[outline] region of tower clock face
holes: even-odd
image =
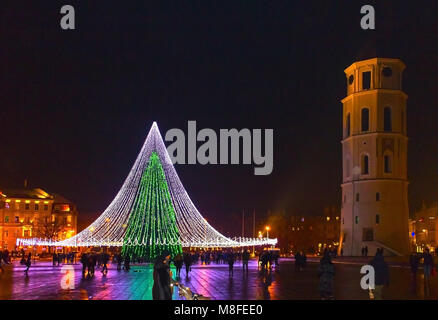
[[[352,84],[354,80],[354,76],[352,75],[350,75],[348,81],[350,85]]]
[[[382,70],[382,74],[386,77],[390,77],[392,74],[392,69],[389,67],[384,67]]]

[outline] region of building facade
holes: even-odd
[[[0,239],[1,249],[17,250],[16,243],[17,238],[43,238],[57,240],[62,240],[71,237],[77,233],[77,210],[75,205],[63,197],[56,194],[50,194],[41,189],[0,189]]]
[[[375,58],[356,62],[344,70],[347,80],[347,95],[343,100],[343,138],[342,142],[343,162],[342,202],[341,217],[341,231],[340,240],[344,255],[351,256],[360,256],[362,247],[367,246],[372,255],[377,248],[384,248],[384,253],[390,255],[401,255],[409,253],[409,232],[408,221],[409,217],[408,198],[407,162],[408,142],[406,124],[406,106],[407,96],[402,90],[402,74],[405,66],[400,59]]]
[[[424,204],[422,209],[414,213],[414,217],[411,221],[411,238],[413,249],[418,252],[423,252],[424,248],[428,248],[432,251],[435,251],[438,246],[438,204],[434,204],[427,208]]]

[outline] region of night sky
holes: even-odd
[[[179,176],[198,209],[213,225],[226,234],[239,232],[242,208],[250,211],[255,208],[260,220],[268,210],[287,209],[289,213],[320,214],[326,205],[340,205],[342,116],[341,99],[346,95],[346,80],[343,70],[357,59],[373,51],[404,60],[406,66],[403,87],[408,96],[408,112],[410,204],[413,209],[438,200],[438,140],[437,135],[438,93],[438,5],[436,1],[315,1],[204,1],[59,1],[4,2],[0,4],[0,135],[0,187],[22,186],[25,178],[33,186],[61,194],[78,205],[81,221],[90,222],[102,212],[114,197],[129,172],[153,121],[157,121],[163,136],[170,128],[179,128],[187,132],[187,120],[196,120],[198,129],[207,128],[274,128],[274,170],[270,176],[254,176],[253,165],[176,165]],[[377,15],[375,32],[360,29],[360,6],[374,3]],[[59,27],[60,7],[71,3],[76,9],[76,30],[64,31]]]

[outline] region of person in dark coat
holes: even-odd
[[[165,250],[162,255],[158,256],[154,265],[153,277],[154,283],[152,288],[152,292],[153,300],[172,300],[173,286],[174,282],[172,278],[172,274],[169,263],[170,259],[170,253]]]
[[[124,260],[124,269],[125,271],[129,271],[130,269],[130,258],[129,254],[126,254],[123,260]]]
[[[109,261],[110,257],[108,253],[104,252],[106,253],[102,253],[101,261],[102,263],[102,274],[106,275],[108,273],[108,269],[107,265]]]
[[[375,283],[375,288],[372,292],[372,296],[377,300],[381,300],[383,297],[383,285],[389,286],[389,268],[387,264],[384,260],[383,249],[377,249],[375,257],[371,260],[369,264],[374,267]]]
[[[180,274],[183,264],[183,258],[182,254],[178,254],[175,258],[174,261],[175,269],[176,267],[177,278],[180,278]]]
[[[85,275],[87,267],[88,260],[87,253],[83,253],[81,256],[80,261],[82,265],[82,277],[85,278]],[[54,260],[54,264],[55,266],[55,262]]]
[[[433,257],[430,253],[428,248],[426,248],[422,256],[423,260],[424,283],[424,285],[425,295],[429,296],[430,294],[430,279],[434,265]]]
[[[53,265],[54,266],[56,266],[58,259],[56,251],[55,253],[54,251],[52,259]]]
[[[328,250],[325,250],[323,256],[320,261],[320,264],[318,269],[319,285],[319,291],[322,299],[324,300],[329,299],[333,299],[333,285],[335,270],[333,263],[332,263],[330,254]]]
[[[416,277],[418,269],[419,263],[419,259],[420,261],[418,254],[416,252],[412,252],[410,256],[410,260],[411,272],[414,278]]]
[[[233,268],[235,260],[235,256],[233,252],[231,251],[229,251],[227,256],[229,268],[229,276],[233,277]]]
[[[297,252],[294,257],[295,259],[295,271],[300,271],[301,269],[301,265],[302,261],[300,252],[297,251]]]
[[[31,265],[31,253],[29,252],[24,264],[25,264],[26,268],[24,272],[25,272],[26,276],[28,275],[28,271]]]
[[[250,256],[250,254],[248,250],[246,248],[242,254],[242,262],[243,270],[247,272],[248,272],[248,264]]]
[[[191,254],[190,253],[186,253],[185,255],[184,253],[184,258],[183,258],[186,271],[186,277],[188,277],[189,273],[190,270],[191,272],[191,266],[193,262],[193,259]]]

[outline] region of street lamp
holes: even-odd
[[[268,226],[265,227],[267,234],[267,238],[269,238],[269,233],[270,227]]]

